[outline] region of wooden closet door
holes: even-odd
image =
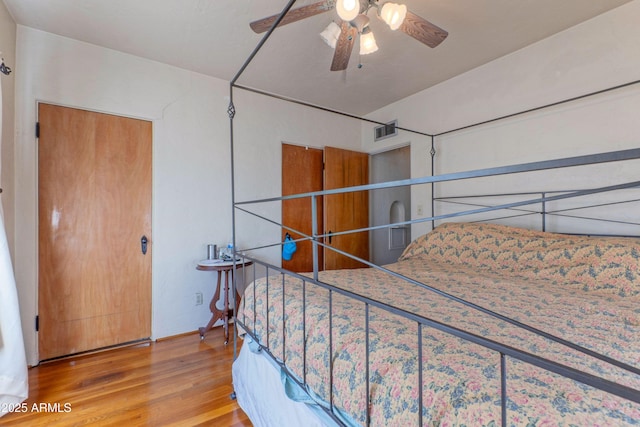
[[[329,147],[324,148],[325,169],[324,189],[327,190],[368,184],[369,179],[369,156],[365,153]],[[325,233],[343,231],[369,227],[369,199],[367,191],[324,196],[325,208]],[[369,231],[334,236],[324,241],[333,247],[357,256],[362,259],[369,260]],[[325,270],[367,267],[364,264],[325,248]]]
[[[40,137],[38,143],[39,265],[39,359],[42,360],[147,338],[151,336],[151,184],[152,122],[44,104],[39,104]],[[142,254],[141,239],[144,235],[148,239],[147,252]]]
[[[282,144],[282,196],[323,190],[323,150],[286,144]],[[300,231],[308,235],[312,235],[312,211],[310,198],[300,198],[302,199],[285,200],[282,204],[282,224]],[[282,260],[282,267],[294,272],[313,272],[313,262],[312,243],[307,241],[297,243],[297,250],[290,261]],[[323,230],[322,197],[317,199],[317,229],[320,234]],[[323,262],[323,252],[320,246],[318,266],[322,270]],[[290,233],[294,239],[302,237],[301,235]],[[282,234],[283,240],[287,230],[283,229]]]

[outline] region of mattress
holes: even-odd
[[[501,417],[499,353],[401,317],[293,277],[275,276],[255,281],[245,291],[238,319],[286,366],[292,376],[308,384],[318,404],[331,403],[346,425],[363,425],[369,415],[371,425],[418,425],[420,413],[425,425],[500,425]],[[412,243],[398,262],[386,267],[391,271],[455,296],[636,367],[640,366],[640,288],[637,275],[640,270],[640,242],[622,239],[591,239],[484,225],[452,224],[439,228]],[[415,313],[431,319],[626,386],[640,391],[640,376],[585,355],[496,318],[373,268],[320,272],[319,280],[387,304],[402,312]],[[507,424],[519,426],[566,425],[640,425],[640,405],[508,357],[506,362],[507,384]],[[422,385],[418,368],[418,342],[422,343]],[[420,393],[424,404],[418,407]]]

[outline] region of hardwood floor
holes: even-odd
[[[223,328],[219,327],[210,331],[202,342],[197,333],[175,337],[170,339],[70,358],[42,364],[29,370],[29,397],[23,406],[26,411],[8,414],[0,419],[1,426],[111,426],[233,426],[251,426],[251,422],[230,395],[232,391],[231,368],[233,357],[233,345],[224,346]]]

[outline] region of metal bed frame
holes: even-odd
[[[434,175],[435,137],[525,114],[607,92],[638,84],[640,80],[474,124],[432,135],[409,129],[399,129],[431,138],[431,176],[390,182],[247,201],[236,201],[234,151],[234,118],[236,110],[233,101],[234,88],[245,90],[371,123],[384,125],[378,122],[239,85],[237,81],[296,0],[290,0],[277,19],[231,81],[228,112],[230,120],[233,243],[237,258],[254,262],[254,279],[256,279],[256,266],[263,266],[267,279],[271,271],[301,279],[304,293],[305,286],[317,286],[329,291],[329,310],[331,310],[331,294],[340,294],[361,302],[365,305],[367,328],[365,345],[367,356],[369,343],[368,320],[370,307],[379,308],[417,323],[418,331],[416,338],[418,346],[418,382],[422,385],[422,329],[428,326],[490,349],[500,354],[502,426],[506,426],[507,417],[506,370],[506,358],[513,358],[640,404],[640,391],[599,377],[433,320],[426,316],[405,311],[381,301],[371,299],[336,287],[318,280],[318,256],[320,248],[327,248],[424,289],[506,322],[632,373],[640,376],[640,369],[583,347],[439,290],[322,243],[326,236],[317,229],[316,209],[319,197],[334,194],[418,185],[430,185],[432,190],[431,217],[341,232],[333,232],[333,236],[431,221],[433,229],[436,221],[470,215],[500,211],[518,212],[510,216],[529,215],[541,215],[541,230],[546,232],[546,218],[550,215],[566,215],[559,211],[547,210],[546,205],[550,202],[612,191],[639,188],[640,180],[596,188],[575,190],[511,193],[507,196],[526,196],[525,200],[497,204],[473,203],[460,200],[478,197],[501,196],[506,194],[435,197],[435,185],[443,182],[597,164],[635,160],[640,160],[640,149],[633,149],[453,173]],[[291,272],[246,253],[266,248],[280,246],[282,242],[256,247],[238,249],[236,243],[236,212],[242,212],[302,236],[298,241],[312,241],[313,255],[313,272],[311,277]],[[312,208],[312,234],[308,235],[250,210],[251,205],[289,200],[308,197]],[[246,317],[239,320],[234,310],[234,360],[237,353],[237,328],[241,327],[258,342]],[[453,213],[435,215],[435,204],[440,202],[468,205],[468,209]],[[304,378],[300,382],[290,371],[285,361],[281,361],[265,346],[261,350],[269,355],[298,385],[305,389]],[[325,411],[338,424],[344,424],[334,413],[332,384],[330,385],[331,395]],[[366,394],[370,393],[368,359],[366,365]],[[419,393],[419,408],[423,408],[422,393]],[[236,295],[236,278],[234,274],[233,295]],[[523,209],[532,205],[539,205],[540,209]],[[419,413],[419,425],[423,424],[421,409]],[[328,352],[333,352],[331,337]],[[367,410],[366,426],[370,421]]]

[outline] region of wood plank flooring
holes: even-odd
[[[197,333],[180,336],[165,340],[105,351],[42,364],[29,370],[29,397],[24,406],[25,412],[10,413],[0,419],[1,426],[86,426],[209,426],[232,427],[251,426],[251,422],[230,395],[232,391],[231,368],[233,357],[233,345],[224,346],[223,328],[219,327],[211,330],[202,342]]]

